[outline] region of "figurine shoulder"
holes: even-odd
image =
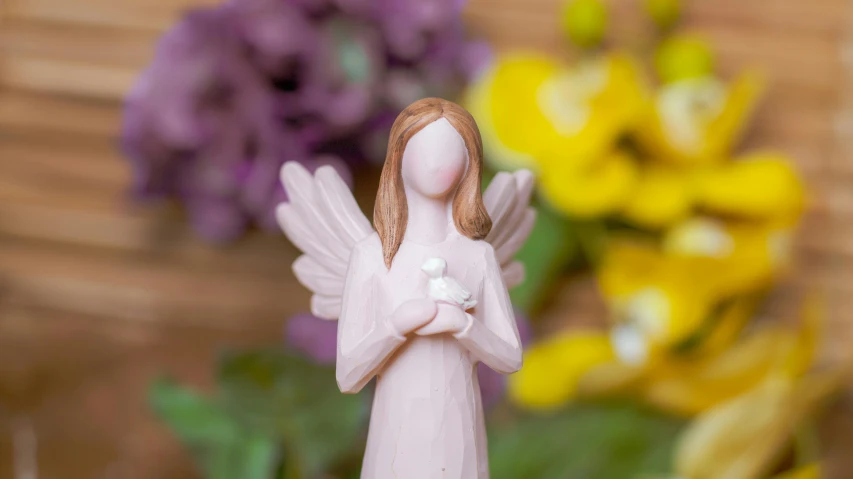
[[[491,243],[485,240],[481,239],[482,240],[471,240],[476,246],[482,254],[489,256],[495,256],[495,251]]]
[[[374,232],[365,238],[356,243],[353,248],[352,257],[350,258],[357,258],[366,264],[379,265],[383,265],[382,245],[377,232]]]
[[[484,266],[495,260],[495,251],[492,245],[488,242],[484,240],[476,240],[468,238],[464,238],[462,241],[467,254],[472,258],[477,258]]]

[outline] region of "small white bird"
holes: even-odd
[[[472,294],[466,289],[455,279],[446,275],[447,271],[447,264],[445,260],[441,258],[430,258],[424,262],[421,269],[430,277],[428,284],[428,294],[432,299],[458,305],[464,310],[472,309],[478,302],[472,298]]]

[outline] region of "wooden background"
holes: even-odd
[[[254,234],[224,249],[206,245],[191,233],[176,210],[133,206],[124,195],[130,172],[114,144],[120,121],[120,100],[141,68],[150,60],[156,39],[190,2],[175,0],[0,0],[0,479],[12,478],[12,434],[29,418],[37,434],[40,478],[195,478],[186,456],[165,428],[152,419],[143,402],[146,383],[163,370],[201,387],[209,387],[209,367],[216,352],[224,346],[279,343],[284,319],[307,306],[308,294],[295,283],[289,269],[296,252],[281,238]],[[747,146],[773,146],[792,154],[814,194],[798,245],[798,266],[774,296],[765,314],[774,318],[790,318],[797,294],[816,285],[827,293],[830,303],[824,357],[836,358],[853,345],[853,187],[853,5],[850,0],[776,0],[769,2],[734,0],[687,0],[686,27],[710,38],[719,51],[722,71],[728,75],[746,67],[761,67],[773,81]],[[558,0],[471,0],[465,14],[472,30],[492,41],[499,49],[526,48],[564,51],[557,26]],[[596,321],[602,311],[587,280],[561,286],[562,293],[543,313],[547,327]],[[848,399],[833,409],[822,434],[827,443],[827,477],[849,477],[853,406]],[[613,38],[630,43],[648,31],[639,13],[640,0],[613,0]],[[370,181],[359,182],[358,194],[369,199],[373,188]]]

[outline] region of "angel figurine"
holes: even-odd
[[[320,167],[313,176],[297,163],[285,163],[281,176],[290,200],[277,208],[277,219],[289,239],[305,253],[294,262],[295,276],[312,292],[311,311],[320,318],[339,319],[336,376],[341,392],[357,393],[375,376],[375,392],[361,477],[366,479],[489,478],[485,425],[476,368],[478,361],[505,375],[517,371],[523,362],[521,344],[507,288],[523,280],[523,266],[512,258],[530,234],[536,213],[529,205],[532,183],[531,172],[499,173],[483,195],[480,188],[483,163],[482,140],[473,116],[457,104],[438,98],[426,98],[409,105],[394,121],[374,209],[375,232],[343,181],[331,167]],[[442,276],[465,295],[464,301],[441,301],[428,295],[430,276],[421,267],[434,258],[440,261]]]

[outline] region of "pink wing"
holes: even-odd
[[[345,183],[331,165],[318,168],[313,176],[300,163],[288,162],[281,168],[281,179],[290,201],[279,204],[276,211],[277,220],[288,239],[304,253],[293,263],[293,270],[298,280],[312,292],[311,309],[313,314],[324,319],[337,319],[340,313],[344,283],[350,255],[355,245],[373,232],[371,224],[359,208],[351,192]]]
[[[484,202],[493,224],[491,231],[486,239],[494,248],[498,262],[501,266],[503,278],[508,289],[521,283],[524,278],[524,266],[519,262],[514,260],[514,256],[528,238],[535,223],[536,211],[530,205],[530,199],[533,187],[533,176],[530,171],[521,169],[512,173],[502,172],[498,173],[489,185],[483,196]]]

